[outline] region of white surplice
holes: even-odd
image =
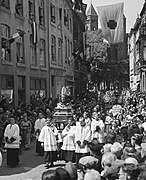
[[[63,150],[70,151],[74,151],[75,149],[75,134],[76,126],[70,126],[70,129],[68,129],[67,125],[62,132],[63,140],[63,144],[61,148]]]
[[[5,139],[7,137],[9,139],[10,139],[12,138],[17,139],[11,143],[7,143],[6,141],[5,145],[5,148],[19,148],[20,142],[20,134],[19,136],[20,131],[19,126],[17,124],[13,124],[12,126],[12,124],[8,124],[6,127],[4,134]]]
[[[83,147],[79,146],[77,143],[77,141],[80,141],[82,146],[83,144],[83,142],[86,141],[90,142],[91,140],[91,131],[89,126],[85,126],[83,127],[80,125],[79,125],[76,127],[75,136],[76,149],[75,152],[78,153],[88,153],[89,151],[89,149],[87,145],[86,145]]]
[[[44,151],[57,151],[57,143],[56,136],[58,135],[58,131],[56,127],[54,126],[52,127],[45,125],[42,129],[40,133],[38,141],[43,142],[44,144]]]

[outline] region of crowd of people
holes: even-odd
[[[68,103],[73,107],[73,115],[68,120],[61,132],[57,129],[53,116],[56,104],[54,104],[52,100],[45,102],[43,108],[28,105],[18,109],[4,112],[0,108],[0,128],[3,130],[0,139],[1,152],[6,150],[7,156],[7,165],[12,166],[17,166],[19,163],[19,156],[21,152],[20,149],[29,150],[31,143],[31,138],[35,136],[36,144],[35,152],[45,157],[45,166],[47,170],[42,175],[42,180],[58,180],[62,179],[97,180],[103,179],[108,180],[128,180],[142,180],[146,179],[146,113],[145,94],[141,93],[132,93],[119,104],[117,94],[111,107],[104,102],[103,97],[99,96],[99,93],[86,92],[82,96],[75,99],[68,99]],[[54,170],[50,169],[57,160],[63,160],[67,163],[64,169],[60,167]]]

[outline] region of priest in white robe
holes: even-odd
[[[19,163],[19,155],[20,139],[20,130],[18,124],[15,123],[15,121],[14,117],[10,117],[10,124],[7,125],[4,133],[5,145],[6,150],[7,148],[7,165],[11,167],[16,167]]]
[[[38,140],[40,141],[42,146],[44,147],[45,157],[46,168],[52,167],[55,164],[53,164],[57,159],[57,140],[58,132],[57,128],[53,125],[51,118],[47,118],[46,121],[47,125],[45,125],[42,129],[40,133],[39,138]]]

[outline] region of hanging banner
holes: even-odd
[[[37,34],[37,24],[34,20],[32,23],[32,32],[33,38],[33,42],[35,45],[38,41]]]
[[[117,4],[109,5],[97,7],[97,9],[99,16],[101,26],[104,38],[110,43],[116,43],[123,42],[123,35],[124,31],[123,26],[123,20],[124,16],[123,15],[124,3],[119,3]]]

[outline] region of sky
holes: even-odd
[[[92,3],[98,15],[97,8],[95,7],[99,6],[115,4],[124,2],[124,14],[126,17],[126,27],[127,25],[126,29],[127,33],[129,33],[131,28],[133,28],[134,25],[136,21],[136,19],[140,13],[142,9],[143,5],[145,1],[146,0],[92,0]],[[83,0],[83,3],[88,4],[87,8],[87,10],[90,4],[91,4],[91,0]],[[99,25],[100,27],[100,22]]]

